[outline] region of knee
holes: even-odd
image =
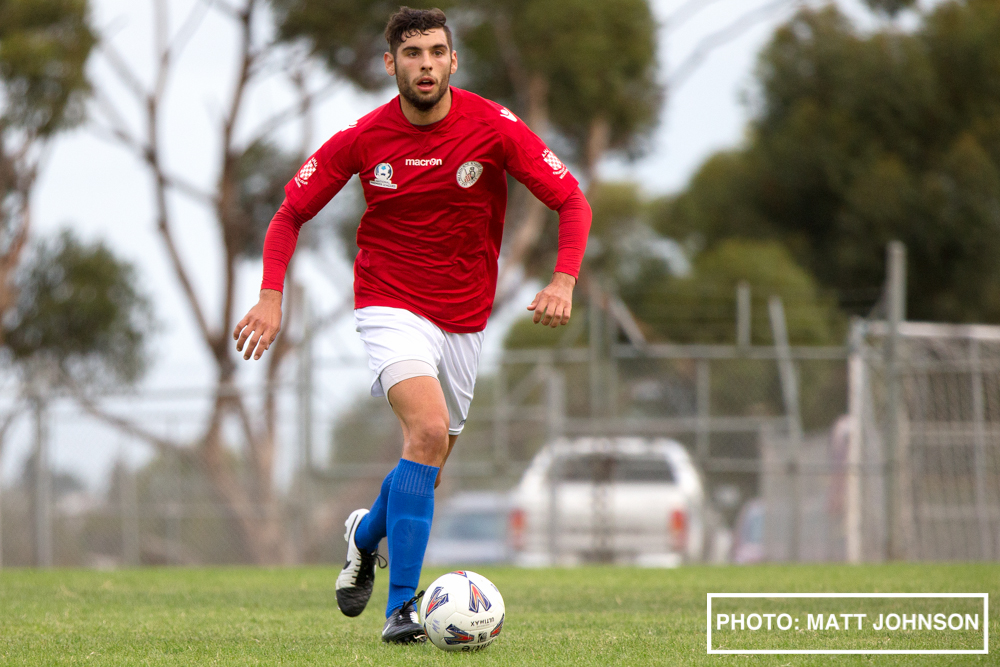
[[[409,431],[409,442],[405,443],[409,453],[417,461],[429,465],[440,466],[447,452],[448,446],[449,426],[447,418],[435,417],[428,417],[411,425]]]

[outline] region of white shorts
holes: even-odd
[[[423,361],[436,369],[449,413],[449,433],[455,435],[461,433],[466,421],[473,396],[484,332],[466,333],[447,333],[425,318],[404,309],[380,306],[369,306],[354,311],[356,326],[368,354],[370,367],[375,375],[371,388],[371,396],[376,397],[386,396],[380,378],[386,367],[397,362],[409,360]]]

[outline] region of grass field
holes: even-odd
[[[336,609],[333,587],[337,571],[331,568],[275,569],[158,569],[112,572],[3,570],[0,577],[0,660],[4,664],[85,664],[484,665],[809,665],[832,664],[917,665],[999,665],[995,655],[911,656],[708,655],[706,651],[706,592],[988,592],[993,601],[1000,599],[1000,564],[894,565],[871,566],[798,566],[700,567],[660,570],[601,567],[527,570],[508,568],[476,568],[495,582],[505,597],[507,616],[502,635],[487,651],[474,654],[446,654],[429,644],[405,647],[383,645],[379,638],[386,595],[386,572],[380,571],[371,605],[361,617],[348,620]],[[905,647],[905,634],[896,632],[892,638],[880,637],[879,648]],[[426,585],[445,570],[425,570],[422,583]],[[990,623],[990,634],[997,638],[998,622]]]

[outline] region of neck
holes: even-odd
[[[402,111],[404,115],[410,123],[420,126],[432,124],[444,119],[450,110],[452,103],[452,94],[449,86],[445,94],[435,106],[426,111],[422,111],[413,106],[405,97],[401,96],[399,98]]]

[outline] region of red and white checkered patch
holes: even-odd
[[[300,186],[304,185],[316,170],[318,166],[317,159],[313,157],[303,165],[296,176],[295,180]]]
[[[558,157],[550,150],[546,149],[543,154],[542,159],[553,169],[553,173],[561,178],[568,170]]]

